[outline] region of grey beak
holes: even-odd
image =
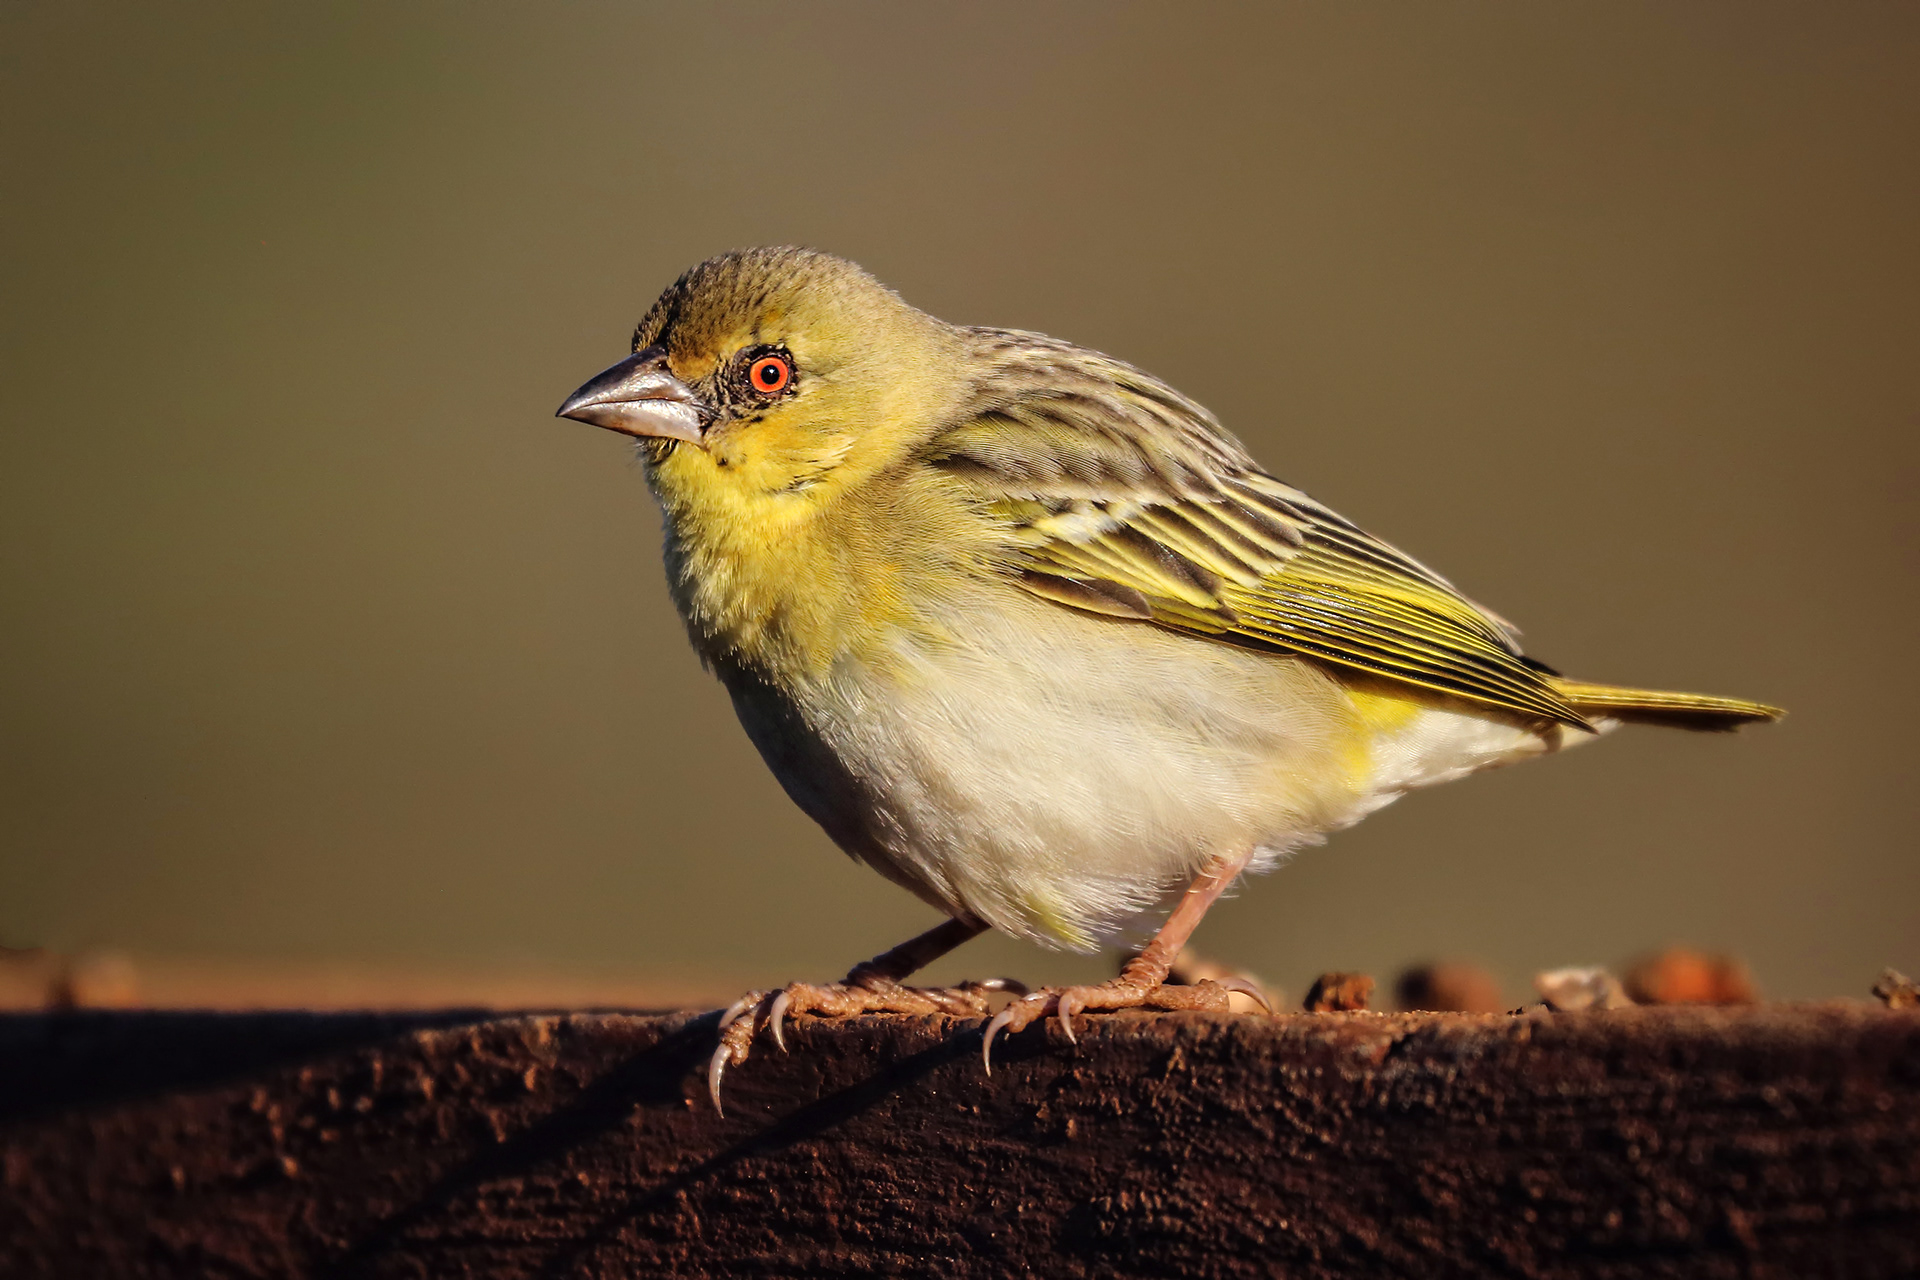
[[[642,349],[584,384],[564,402],[555,414],[640,438],[669,438],[701,444],[703,423],[710,413],[693,391],[668,371],[665,349],[657,346]]]

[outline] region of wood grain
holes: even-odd
[[[977,1024],[898,1019],[798,1023],[787,1055],[769,1048],[728,1076],[728,1116],[714,1115],[699,1077],[713,1040],[712,1014],[554,1016],[78,1013],[0,1017],[0,1274],[10,1277],[215,1276],[1156,1276],[1912,1276],[1920,1273],[1920,1011],[1837,1003],[1738,1009],[1646,1008],[1575,1014],[1119,1015],[1085,1020],[1077,1048],[1049,1026],[1013,1038],[982,1077]]]

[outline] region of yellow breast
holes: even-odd
[[[987,552],[987,530],[942,489],[909,475],[870,477],[852,493],[839,484],[765,486],[727,464],[725,457],[680,449],[653,470],[653,483],[667,514],[666,556],[671,589],[698,647],[710,658],[723,655],[790,680],[822,679],[841,655],[850,652],[878,661],[894,631],[927,627],[925,603],[970,588]]]

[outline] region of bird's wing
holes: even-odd
[[[1039,380],[986,406],[934,440],[925,458],[952,476],[1008,530],[1006,568],[1032,594],[1081,610],[1144,620],[1178,631],[1313,658],[1530,717],[1585,727],[1587,722],[1554,691],[1548,670],[1522,657],[1510,626],[1468,600],[1440,576],[1291,487],[1264,474],[1205,411],[1123,365],[1105,361],[1094,379]]]

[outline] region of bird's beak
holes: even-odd
[[[665,349],[654,345],[635,353],[584,384],[561,405],[556,416],[577,420],[640,438],[667,438],[701,444],[703,424],[711,413],[697,395],[668,370]]]

